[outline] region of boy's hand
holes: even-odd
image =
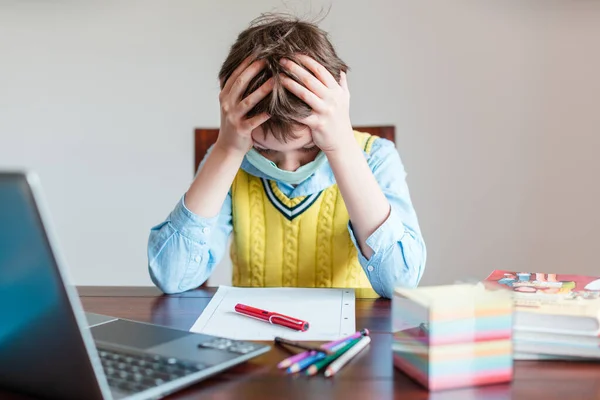
[[[254,61],[249,57],[234,71],[219,94],[221,113],[220,129],[216,145],[228,151],[232,150],[244,155],[253,145],[251,134],[252,131],[270,118],[269,114],[263,113],[247,119],[246,114],[259,102],[273,90],[273,78],[271,78],[244,99],[241,98],[249,83],[265,66],[265,62],[261,60]]]
[[[281,81],[284,87],[310,106],[313,110],[311,116],[296,121],[311,128],[313,142],[325,153],[335,152],[351,143],[355,143],[349,113],[349,104],[350,96],[345,73],[341,71],[341,78],[339,84],[327,69],[313,59],[305,55],[298,55],[298,59],[303,63],[303,67],[288,59],[282,59],[281,64],[304,84],[303,86],[287,76],[281,74]],[[307,69],[313,72],[314,76],[307,71]]]

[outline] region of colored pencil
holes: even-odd
[[[348,362],[365,348],[368,346],[371,341],[371,337],[365,336],[360,339],[356,344],[337,359],[327,366],[324,375],[327,377],[333,376],[335,374]]]
[[[296,342],[288,340],[284,338],[279,337],[275,337],[275,343],[278,344],[288,345],[294,347],[310,351],[321,352],[328,354],[333,354],[333,351],[330,350],[326,348],[319,346],[312,346],[304,344],[300,342]]]
[[[343,343],[347,342],[354,339],[359,338],[363,336],[369,336],[370,333],[368,329],[364,328],[366,329],[364,329],[344,338],[339,339],[335,341],[324,344],[323,347],[328,349],[332,349]]]
[[[288,368],[295,363],[296,363],[310,356],[314,352],[307,351],[303,352],[302,352],[290,357],[283,360],[276,366],[280,369]]]
[[[322,347],[333,351],[335,347],[350,340],[364,336],[369,336],[369,329],[364,329],[349,336],[322,345]],[[310,356],[311,351],[307,351],[300,353],[283,360],[276,366],[281,369],[287,368],[296,363]]]
[[[316,362],[326,357],[327,357],[324,353],[320,353],[314,352],[315,353],[293,364],[287,369],[287,373],[295,373],[301,371],[310,366]]]
[[[334,355],[327,356],[315,362],[314,364],[310,365],[306,371],[306,375],[315,375],[320,370],[331,363],[337,359],[356,344],[362,339],[358,338],[349,342],[343,347],[337,351]]]

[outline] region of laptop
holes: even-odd
[[[39,397],[61,399],[154,399],[159,398],[269,351],[270,346],[171,329],[165,327],[95,314],[84,314],[76,289],[69,282],[66,269],[50,226],[38,178],[34,173],[0,172],[0,387],[6,390],[21,392]]]

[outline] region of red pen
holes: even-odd
[[[300,331],[306,331],[310,327],[308,322],[277,313],[264,310],[238,303],[235,307],[236,312],[274,324],[283,326],[292,329]]]

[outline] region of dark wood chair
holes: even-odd
[[[195,156],[194,159],[194,174],[195,174],[201,161],[205,156],[207,151],[211,145],[215,143],[218,135],[219,129],[209,128],[195,128],[194,145]],[[357,126],[353,128],[358,131],[365,132],[385,138],[395,142],[395,126]]]

